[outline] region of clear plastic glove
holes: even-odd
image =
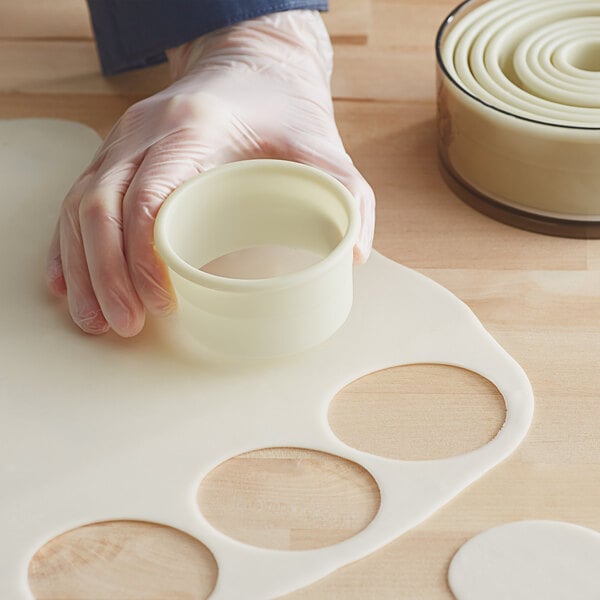
[[[289,11],[257,18],[209,34],[167,53],[175,82],[161,92],[132,106],[118,121],[92,161],[65,198],[47,262],[47,283],[54,293],[67,295],[70,314],[79,327],[88,333],[100,334],[111,328],[121,336],[133,336],[143,328],[145,311],[162,316],[173,310],[175,302],[165,267],[157,255],[153,243],[154,220],[162,203],[173,190],[188,178],[217,165],[250,158],[278,158],[309,164],[329,172],[352,192],[360,206],[363,228],[354,254],[359,261],[365,261],[371,249],[374,224],[374,194],[346,154],[335,123],[329,83],[333,54],[328,34],[318,13],[310,11]]]

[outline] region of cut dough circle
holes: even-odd
[[[0,203],[0,251],[7,260],[0,261],[0,446],[0,540],[0,598],[28,598],[27,565],[37,549],[57,535],[88,523],[116,520],[149,521],[173,527],[202,541],[213,554],[220,570],[212,600],[243,596],[249,600],[275,597],[305,586],[379,549],[418,524],[513,452],[526,435],[533,415],[533,393],[526,374],[485,329],[466,305],[433,281],[374,252],[366,265],[354,268],[354,303],[346,323],[325,343],[297,356],[261,361],[229,361],[181,345],[182,336],[172,319],[148,319],[143,333],[130,339],[85,336],[70,320],[63,302],[51,299],[43,287],[44,258],[63,196],[98,148],[99,138],[89,129],[75,123],[45,120],[0,121],[0,174],[5,202]],[[201,480],[215,467],[233,456],[266,447],[292,447],[313,449],[353,461],[371,473],[381,492],[381,507],[372,522],[355,536],[329,547],[302,551],[276,551],[249,546],[218,532],[200,513],[194,496]],[[330,399],[347,384],[364,375],[394,366],[419,363],[437,363],[457,366],[480,374],[496,386],[506,402],[506,422],[493,440],[474,451],[444,459],[413,462],[387,459],[357,450],[337,439],[326,422]]]
[[[575,599],[580,600],[598,600],[600,596],[600,533],[590,529],[564,522],[540,520],[515,522],[496,527],[479,534],[464,544],[455,555],[450,564],[448,576],[449,585],[457,600],[530,600],[534,599],[553,600]]]

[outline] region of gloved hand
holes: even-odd
[[[374,223],[374,194],[345,151],[335,123],[329,84],[333,55],[329,37],[318,13],[310,11],[288,11],[257,18],[217,31],[167,52],[175,83],[159,93],[130,107],[116,124],[86,170],[75,183],[65,198],[48,256],[47,279],[51,291],[67,295],[70,314],[77,325],[90,334],[100,334],[111,328],[121,336],[133,336],[143,328],[146,309],[159,316],[171,312],[175,303],[165,266],[156,254],[153,243],[153,228],[156,215],[163,201],[178,185],[196,174],[223,163],[252,158],[278,158],[309,164],[329,172],[352,192],[360,206],[362,229],[354,256],[360,261],[366,260],[372,243]]]

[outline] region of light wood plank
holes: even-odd
[[[108,78],[101,75],[94,42],[85,40],[69,41],[0,40],[0,93],[108,94],[129,94],[150,95],[168,85],[170,81],[166,65],[133,71]],[[433,57],[412,50],[388,52],[350,45],[336,46],[334,75],[332,82],[334,98],[393,100],[432,100],[435,92],[435,79],[433,69]]]
[[[29,575],[30,587],[37,600],[91,600],[107,599],[130,600],[156,600],[164,598],[175,600],[197,600],[208,596],[216,583],[217,565],[211,552],[201,543],[184,533],[165,526],[140,522],[121,521],[96,524],[78,528],[55,538],[38,551],[30,564]]]
[[[333,42],[335,43],[358,44],[366,44],[369,37],[371,18],[371,0],[330,0],[329,5],[329,11],[323,14],[323,18]]]
[[[18,93],[90,94],[127,94],[150,95],[169,84],[168,70],[165,65],[130,72],[108,78],[101,75],[94,42],[89,40],[65,41],[11,40],[0,40],[0,93]]]
[[[365,452],[402,460],[427,460],[459,455],[480,447],[495,437],[505,421],[505,405],[499,392],[490,382],[471,372],[443,365],[410,365],[381,371],[362,378],[348,385],[335,396],[329,408],[329,422],[334,433],[347,444]]]
[[[417,0],[377,0],[372,6],[372,33],[368,43],[378,48],[385,48],[389,50],[404,48],[420,49],[425,52],[429,52],[433,50],[436,33],[441,24],[458,3],[456,0],[429,0],[425,2]]]
[[[600,240],[589,240],[587,245],[588,255],[588,268],[595,270],[600,271]]]
[[[201,484],[198,494],[199,507],[209,522],[221,531],[240,541],[261,547],[286,550],[303,550],[324,547],[348,539],[366,527],[375,516],[379,507],[379,495],[377,485],[371,475],[357,464],[320,452],[295,449],[273,449],[247,453],[229,460],[212,471]]]
[[[123,93],[129,94],[150,95],[167,86],[170,81],[166,65],[130,72],[107,78],[102,77],[94,43],[89,41],[13,41],[0,41],[0,68],[3,75],[0,81],[0,93],[108,94]],[[408,55],[365,52],[354,46],[341,46],[336,49],[334,75],[332,85],[335,98],[382,99],[395,99],[407,95],[412,99],[433,98],[434,82],[430,76],[424,84],[411,85],[411,80],[427,70],[424,64],[415,64]],[[372,68],[376,65],[389,76],[383,78]],[[398,77],[397,73],[406,73],[405,77]]]
[[[9,39],[29,39],[33,38],[42,39],[91,39],[93,35],[85,0],[0,0],[0,38]]]
[[[358,46],[340,45],[335,47],[334,70],[332,82],[333,96],[338,99],[378,100],[391,101],[397,100],[408,101],[433,101],[435,94],[435,60],[432,49],[425,52],[421,49],[406,47],[391,50],[369,46],[365,48]]]
[[[600,292],[600,279],[597,272],[590,270],[560,270],[562,271],[457,269],[423,269],[422,272],[433,278],[465,300],[481,319],[491,327],[517,333],[543,332],[547,325],[549,331],[592,335],[600,330],[598,299]]]

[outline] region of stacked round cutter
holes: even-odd
[[[580,237],[600,237],[600,3],[595,0],[491,0],[463,2],[444,22],[437,37],[439,146],[443,169],[451,186],[466,200],[482,211],[512,224],[547,233]]]

